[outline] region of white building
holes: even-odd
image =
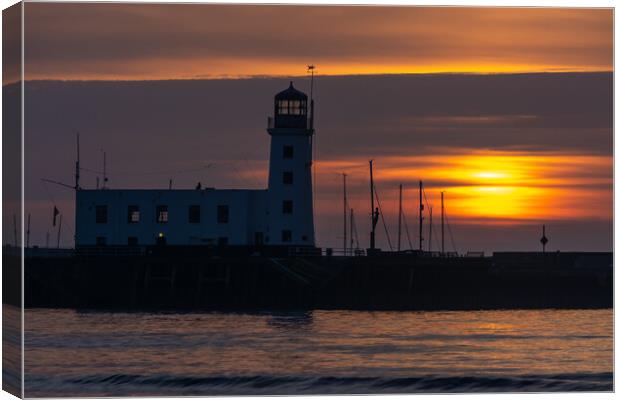
[[[268,188],[264,190],[209,189],[181,190],[149,190],[100,189],[92,190],[80,189],[76,191],[76,247],[112,245],[147,246],[157,244],[179,245],[300,246],[315,246],[311,168],[312,164],[312,117],[308,115],[308,96],[294,88],[291,81],[290,87],[275,96],[273,119],[269,118],[268,129],[271,139]]]

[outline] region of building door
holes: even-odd
[[[255,232],[255,246],[262,246],[264,242],[264,237],[263,232]]]

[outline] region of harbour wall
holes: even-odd
[[[199,257],[172,253],[147,256],[85,257],[47,257],[25,258],[25,307],[64,307],[78,309],[135,310],[272,310],[305,309],[400,310],[457,310],[519,308],[607,308],[613,306],[613,255],[609,253],[497,253],[492,257],[468,258],[460,257],[450,258],[418,257],[407,255],[386,255],[362,257],[278,257],[249,256],[237,257]]]

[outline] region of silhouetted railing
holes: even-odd
[[[365,256],[366,254],[364,249],[358,249],[346,248],[348,249],[340,248],[326,248],[322,250],[322,255],[327,256],[345,256],[352,257]]]

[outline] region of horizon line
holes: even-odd
[[[395,72],[373,73],[354,73],[316,74],[315,77],[327,78],[350,77],[386,77],[409,76],[492,76],[539,75],[598,74],[614,73],[614,69],[589,70],[574,70],[570,69],[553,71],[554,70],[510,71],[486,71],[482,72],[466,71],[425,72]],[[22,82],[141,82],[186,81],[246,80],[259,79],[279,79],[300,78],[307,79],[310,75],[289,75],[277,74],[271,75],[258,74],[254,75],[215,75],[211,76],[144,78],[65,78],[38,78],[22,80],[12,80],[1,85],[6,86]]]

